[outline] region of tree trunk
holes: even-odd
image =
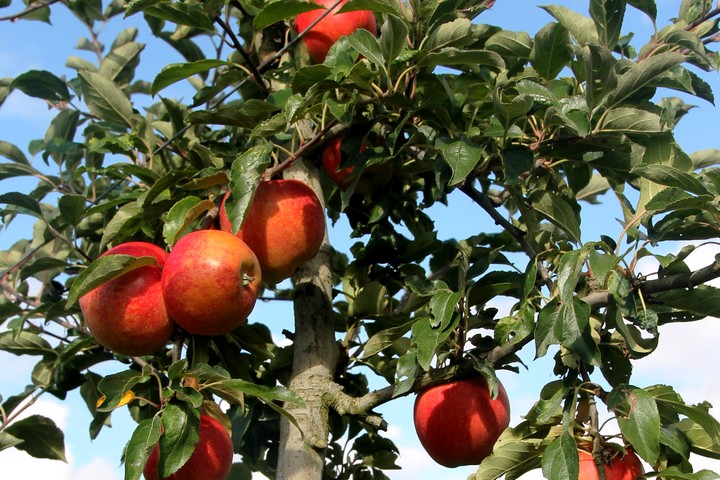
[[[293,366],[288,387],[302,397],[305,403],[305,407],[287,406],[287,410],[297,421],[299,429],[285,418],[281,419],[277,480],[320,480],[323,475],[325,460],[325,451],[328,441],[328,408],[321,397],[333,380],[338,355],[331,313],[331,296],[332,280],[327,235],[326,231],[325,240],[319,253],[310,261],[298,269],[293,278],[295,287],[294,306],[295,327],[294,338]],[[299,161],[284,173],[284,178],[296,178],[312,186],[324,206],[324,200],[320,188],[317,169],[312,166],[308,167]]]

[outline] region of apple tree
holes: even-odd
[[[87,36],[77,47],[92,52],[94,62],[75,55],[66,61],[72,75],[37,69],[0,81],[0,104],[19,91],[56,112],[43,137],[23,146],[0,137],[0,206],[4,225],[28,215],[36,220],[31,232],[0,255],[0,350],[36,360],[28,388],[1,401],[0,449],[17,448],[37,457],[63,459],[63,433],[43,415],[17,418],[40,394],[63,398],[77,388],[93,416],[89,435],[100,436],[116,409],[128,409],[137,425],[123,452],[125,479],[138,479],[157,441],[160,445],[159,475],[168,476],[186,463],[197,443],[201,412],[221,421],[231,432],[236,460],[229,478],[248,479],[253,471],[274,479],[383,479],[396,465],[397,447],[382,434],[388,425],[376,407],[460,378],[483,377],[494,397],[500,389],[495,370],[522,368],[519,350],[554,357],[553,380],[542,389],[533,408],[501,434],[491,454],[478,462],[475,479],[512,478],[539,468],[547,479],[578,478],[580,449],[591,453],[598,466],[609,456],[633,450],[658,477],[677,479],[718,478],[691,465],[690,453],[720,459],[720,424],[709,412],[710,404],[687,404],[672,385],[635,385],[632,361],[654,354],[664,324],[699,321],[720,314],[719,291],[706,283],[720,276],[720,262],[708,257],[705,267],[692,271],[685,262],[693,246],[669,256],[662,248],[671,241],[716,242],[720,232],[720,151],[685,152],[672,131],[693,106],[675,95],[712,103],[715,98],[705,78],[718,68],[719,9],[707,0],[683,0],[670,23],[658,22],[655,0],[590,0],[583,10],[550,5],[541,7],[549,22],[537,32],[510,31],[483,21],[494,0],[347,0],[343,13],[371,12],[377,28],[358,28],[333,43],[322,61],[310,57],[306,40],[314,32],[297,28],[297,15],[328,12],[304,0],[122,0],[0,1],[3,22],[50,21],[58,9],[69,9]],[[295,178],[311,186],[326,211],[327,225],[346,221],[353,233],[349,250],[327,242],[286,281],[262,284],[262,301],[292,302],[295,326],[280,343],[271,319],[251,313],[247,323],[221,335],[202,336],[179,329],[158,353],[125,356],[101,346],[90,333],[77,300],[99,286],[158,262],[146,256],[99,256],[111,247],[132,241],[150,242],[169,252],[190,231],[219,228],[222,199],[234,232],[241,227],[261,181]],[[477,226],[472,237],[447,240],[438,232],[430,208],[461,197],[473,202],[465,221]],[[158,68],[155,78],[136,78],[147,42],[164,42],[184,60]],[[587,205],[603,201],[621,211],[619,234],[588,234]],[[643,45],[623,22],[628,11],[639,10],[656,29]],[[652,275],[638,271],[638,260],[653,256],[660,266]],[[172,98],[164,93],[180,83],[193,89],[185,99]],[[37,179],[32,191],[14,191],[17,176]],[[128,23],[115,38],[104,38],[104,24]],[[511,310],[500,313],[494,302],[499,296],[515,299]],[[323,156],[335,144],[336,167],[323,169]],[[99,365],[115,361],[120,373],[101,375]],[[610,420],[599,415],[600,402],[614,415]],[[337,168],[349,169],[340,181],[333,181]]]

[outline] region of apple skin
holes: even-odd
[[[204,414],[200,414],[199,439],[195,449],[186,463],[176,472],[162,480],[225,480],[229,474],[233,459],[233,450],[231,438],[226,429],[216,419]],[[156,444],[148,459],[143,474],[146,480],[160,480],[158,475],[159,448]]]
[[[168,312],[176,323],[190,333],[207,336],[224,334],[245,323],[255,304],[261,281],[261,271],[256,256],[244,242],[234,235],[220,230],[198,230],[183,236],[175,245],[168,256],[162,275],[162,290]]]
[[[137,356],[153,354],[163,348],[170,341],[177,327],[167,313],[162,293],[161,282],[161,274],[168,255],[162,248],[148,242],[126,242],[110,249],[102,255],[122,254],[134,256],[151,256],[157,260],[157,266],[149,265],[140,267],[102,284],[80,298],[79,302],[86,324],[96,341],[113,352],[124,355]]]
[[[347,1],[343,0],[331,13],[326,16],[307,33],[301,40],[307,49],[311,60],[315,63],[323,63],[328,52],[333,44],[342,37],[352,34],[355,30],[362,28],[367,30],[374,35],[377,35],[377,25],[374,13],[368,10],[361,10],[342,13],[333,13],[340,9]],[[334,4],[336,0],[315,0],[315,2],[325,7],[325,10],[317,9],[297,15],[292,25],[297,33],[301,33],[321,15]]]
[[[432,459],[441,465],[452,468],[464,465],[477,465],[492,452],[494,445],[502,432],[510,425],[510,407],[507,393],[500,382],[497,399],[492,400],[486,381],[482,376],[468,379],[457,380],[437,386],[431,387],[419,393],[414,404],[414,421],[416,432],[421,443]]]
[[[339,167],[341,163],[341,141],[340,137],[335,137],[328,141],[322,153],[322,164],[325,172],[336,185],[343,190],[348,188],[352,182],[347,180],[354,170],[353,166],[346,167],[341,169]],[[361,153],[365,148],[364,143],[360,149]]]
[[[624,456],[619,453],[604,465],[605,475],[606,480],[635,480],[644,473],[644,469],[637,455],[629,448]],[[599,474],[595,463],[591,453],[580,449],[579,454],[580,465],[579,480],[599,480]]]
[[[254,251],[260,264],[263,280],[269,283],[277,283],[291,276],[298,267],[314,257],[319,250],[324,240],[326,227],[325,214],[323,207],[313,190],[303,182],[293,179],[279,179],[260,182],[241,228],[236,234]],[[219,221],[221,230],[231,233],[232,229],[226,212],[224,203],[228,195],[227,193],[220,209]]]

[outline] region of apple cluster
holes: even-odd
[[[236,234],[232,233],[223,202],[220,215],[221,230],[200,230],[191,232],[180,238],[169,253],[156,245],[146,242],[128,242],[113,247],[102,255],[120,254],[155,257],[156,265],[142,266],[104,283],[82,296],[79,301],[87,327],[98,342],[116,353],[132,356],[154,354],[170,341],[178,325],[189,333],[208,336],[225,334],[245,323],[255,304],[262,280],[275,283],[291,276],[295,270],[318,252],[325,236],[325,215],[321,203],[311,188],[300,181],[279,179],[261,182],[246,215],[244,225]]]

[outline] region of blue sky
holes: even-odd
[[[29,412],[51,416],[65,431],[70,463],[66,465],[33,459],[23,453],[10,450],[0,453],[0,469],[6,478],[73,480],[115,480],[123,477],[119,462],[122,449],[135,425],[123,409],[113,415],[113,428],[104,430],[95,442],[90,442],[87,430],[91,417],[76,391],[63,403],[51,397],[41,399]],[[720,338],[720,325],[717,319],[708,319],[685,328],[667,327],[661,330],[661,350],[636,365],[634,383],[640,386],[666,382],[674,384],[687,401],[696,402],[706,398],[720,407],[720,372],[716,369],[701,371],[692,365],[700,358],[712,364],[720,360],[715,339]],[[30,69],[44,69],[59,74],[75,75],[63,65],[68,56],[77,55],[93,61],[94,55],[72,48],[84,33],[64,9],[54,9],[53,27],[37,22],[0,23],[0,77],[14,77]],[[428,478],[438,480],[467,478],[473,467],[450,470],[435,465],[419,446],[412,427],[412,396],[388,403],[380,408],[390,425],[389,435],[401,449],[400,463],[405,469],[389,474],[393,480]],[[26,152],[29,140],[41,137],[54,114],[40,101],[15,91],[0,110],[0,139],[14,143]],[[511,398],[514,425],[531,406],[542,386],[553,379],[549,362],[552,355],[533,363],[534,350],[529,345],[520,354],[529,368],[518,375],[501,371],[500,376]],[[578,0],[543,2],[520,0],[498,0],[494,8],[480,17],[480,21],[500,25],[507,29],[534,32],[553,19],[536,5],[555,2],[576,9],[586,8],[586,2]],[[680,124],[677,133],[679,143],[688,152],[706,148],[720,148],[717,130],[718,109],[703,100],[686,100],[698,106]],[[432,211],[441,238],[464,238],[478,232],[478,225],[466,220],[468,211],[477,211],[481,228],[497,228],[461,195],[453,195],[449,208],[438,204]],[[17,357],[0,352],[0,364],[7,366],[0,375],[0,395],[6,397],[20,391],[28,381],[33,364],[31,358]],[[166,63],[180,61],[179,56],[146,34],[141,34],[139,42],[147,42],[137,76],[150,81]],[[619,215],[611,206],[588,207],[584,214],[584,227],[590,227],[588,238],[596,238],[600,232],[616,237],[620,227],[613,219]],[[266,322],[279,338],[283,328],[291,328],[289,303],[284,302],[259,303],[249,320]],[[629,8],[624,31],[636,31],[637,46],[650,32],[651,24],[643,14]],[[20,220],[0,232],[0,249],[5,249],[31,230],[32,220]],[[102,32],[101,38],[110,45],[117,32],[141,20],[132,17],[128,23],[113,21]],[[330,233],[330,241],[340,248],[347,247],[347,226],[340,222]],[[674,14],[680,1],[659,0],[659,25]],[[705,266],[718,250],[708,247],[690,257],[695,266]],[[0,193],[10,189],[27,192],[35,183],[19,181],[0,185]],[[189,95],[182,83],[162,92],[166,95]],[[703,75],[720,93],[720,76]],[[720,461],[703,461],[698,463],[720,471]],[[119,371],[122,365],[106,364],[101,373]],[[20,2],[15,0],[13,7],[0,10],[0,16],[18,10]],[[501,298],[496,305],[506,312],[510,305]],[[528,479],[543,478],[536,472],[522,478]],[[33,162],[40,167],[43,161],[36,157]]]

